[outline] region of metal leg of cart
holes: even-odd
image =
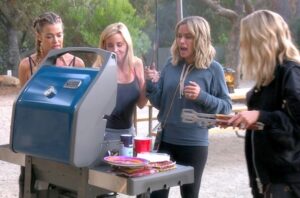
[[[24,198],[32,198],[36,197],[33,191],[32,180],[32,160],[30,156],[26,156],[25,159],[25,174],[24,191]]]
[[[169,187],[192,183],[194,178],[194,171],[192,167],[177,164],[176,169],[142,177],[130,178],[119,176],[111,172],[111,167],[107,165],[102,165],[85,168],[81,168],[51,160],[37,157],[30,156],[20,153],[14,153],[9,147],[9,145],[0,145],[0,160],[4,161],[25,167],[24,196],[26,198],[109,198],[116,198],[118,194],[110,194],[111,192],[115,192],[137,197],[138,198],[149,198],[152,191],[163,189]]]
[[[105,197],[109,191],[89,185],[88,182],[88,168],[77,168],[72,166],[38,158],[29,156],[26,156],[25,165],[25,179],[24,190],[25,188],[24,198],[88,198]],[[115,195],[109,197],[114,198],[117,196]]]
[[[28,156],[26,156],[25,161],[25,173],[24,192],[24,198],[59,198],[57,197],[66,198],[71,198],[71,196],[65,196],[62,194],[60,189],[57,189],[50,185],[49,184],[49,183],[36,180],[33,169],[32,161],[32,157]],[[73,196],[72,196],[72,197],[76,198]]]

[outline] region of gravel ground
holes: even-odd
[[[210,141],[208,162],[204,171],[199,197],[204,198],[251,198],[250,190],[248,186],[248,182],[243,148],[244,138],[238,138],[233,129],[225,130],[221,130],[215,129],[210,132]],[[8,87],[0,87],[0,145],[9,143],[9,131],[12,105],[18,91],[16,88]],[[18,183],[19,167],[13,164],[7,163],[3,161],[0,161],[0,198],[14,198],[18,197]],[[180,198],[179,188],[174,186],[171,190],[170,198]],[[147,131],[147,125],[144,123],[138,123],[138,131]],[[118,196],[121,198],[130,197],[125,195]]]

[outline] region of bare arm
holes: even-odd
[[[19,65],[18,72],[18,77],[20,82],[20,86],[23,87],[25,83],[29,80],[31,73],[30,75],[30,70],[28,58],[23,58],[25,59],[22,59]]]
[[[77,57],[75,57],[75,66],[78,67],[85,67],[85,63],[84,62],[81,58]]]
[[[146,96],[146,87],[144,75],[144,69],[142,60],[140,58],[136,58],[135,63],[135,67],[136,73],[139,83],[140,92],[140,96],[138,100],[137,105],[140,108],[142,108],[147,104],[148,100]]]

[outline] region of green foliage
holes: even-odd
[[[300,46],[300,18],[298,17],[296,18],[295,18],[291,21],[290,25],[291,23],[290,27],[293,35],[292,35],[298,47]]]
[[[221,32],[218,36],[218,38],[217,39],[219,44],[226,45],[224,44],[228,43],[229,39],[227,33],[223,32]]]
[[[215,45],[219,44],[223,45],[227,43],[229,39],[228,37],[228,33],[230,32],[231,25],[229,21],[223,17],[222,17],[218,15],[213,11],[205,4],[203,3],[201,4],[199,0],[186,0],[185,4],[185,10],[184,10],[187,16],[191,15],[195,15],[203,17],[209,22],[211,29],[212,39]],[[235,1],[233,0],[227,0],[225,1],[220,1],[222,6],[229,9],[233,9]]]
[[[158,17],[158,22],[157,20],[159,31],[159,42],[160,40],[159,46],[162,47],[170,47],[174,39],[174,32],[175,26],[177,22],[176,9],[176,1],[172,0],[165,0],[163,1],[158,1],[157,11]]]
[[[99,42],[99,36],[102,30],[108,25],[115,22],[122,22],[126,24],[131,34],[135,48],[134,48],[137,55],[139,56],[147,51],[150,46],[150,42],[149,38],[145,33],[141,31],[145,24],[145,20],[141,18],[136,15],[136,11],[129,2],[128,0],[92,0],[84,5],[76,6],[72,7],[66,18],[72,19],[74,25],[69,27],[68,31],[72,32],[72,37],[71,39],[77,43],[83,43],[87,45],[97,47]]]
[[[183,17],[195,15],[204,17],[210,24],[211,26],[212,39],[215,44],[226,44],[228,41],[228,33],[231,27],[230,22],[226,19],[217,15],[205,4],[198,0],[183,0]],[[176,5],[176,1],[172,0],[157,0],[157,11],[158,19],[157,23],[159,31],[159,47],[170,47],[174,39],[174,31],[177,20]],[[150,1],[144,0],[130,0],[135,4],[137,10],[141,10],[144,11],[140,14],[147,13],[147,21],[154,21],[151,23],[155,23],[155,0]],[[233,8],[234,4],[234,0],[227,0],[225,1],[221,1],[222,6],[229,8]],[[147,31],[150,36],[151,34],[153,39],[155,32],[155,26],[150,24],[146,26],[150,26],[152,30]],[[152,13],[152,17],[148,16]],[[147,7],[149,10],[145,10]],[[148,11],[152,9],[152,12]]]
[[[148,35],[143,30],[146,24],[146,20],[137,15],[135,9],[128,0],[52,0],[42,0],[38,1],[34,0],[18,1],[12,1],[4,0],[0,2],[0,29],[0,47],[4,50],[0,50],[0,65],[0,69],[6,68],[5,64],[9,58],[6,51],[7,51],[9,44],[5,27],[7,24],[3,22],[9,21],[19,32],[18,42],[21,55],[22,58],[32,52],[35,47],[34,33],[32,30],[32,23],[37,16],[47,11],[54,11],[62,17],[65,29],[64,46],[85,46],[98,47],[99,35],[104,28],[109,24],[120,21],[127,25],[132,37],[135,51],[137,56],[140,56],[146,52],[150,47],[150,40]],[[6,15],[9,18],[1,18]]]

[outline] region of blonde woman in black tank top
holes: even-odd
[[[108,121],[107,124],[107,130],[113,131],[113,133],[117,136],[121,133],[129,132],[130,133],[135,133],[133,126],[132,120],[134,109],[137,105],[140,109],[144,107],[148,101],[145,94],[145,88],[144,69],[143,64],[141,59],[133,55],[133,46],[131,37],[128,29],[125,24],[119,22],[108,25],[102,32],[100,36],[99,47],[108,51],[114,52],[117,56],[117,67],[118,65],[117,74],[118,87],[117,98],[117,102],[116,106],[111,115],[107,115],[106,117]],[[96,66],[100,64],[102,60],[98,60],[94,65]]]

